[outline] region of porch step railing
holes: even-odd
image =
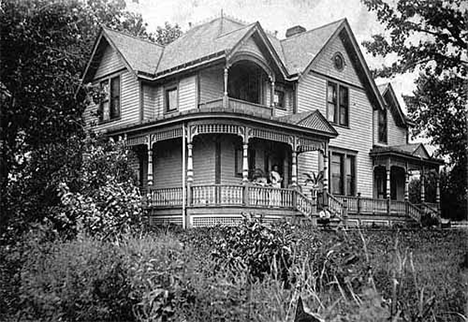
[[[413,204],[408,201],[407,204],[407,211],[406,213],[413,219],[419,223],[421,223],[422,212],[420,208]]]
[[[344,204],[344,200],[340,200],[331,194],[325,191],[324,193],[327,199],[326,204],[327,202],[328,209],[332,214],[333,215],[341,219],[343,216],[343,209],[345,208]]]
[[[312,197],[312,199],[310,199],[302,193],[299,191],[294,191],[295,201],[295,209],[296,209],[302,214],[306,217],[309,218],[317,213],[317,201],[316,197]]]

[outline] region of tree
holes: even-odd
[[[79,175],[77,169],[80,165],[82,146],[76,142],[85,136],[81,116],[86,104],[86,93],[79,91],[81,74],[88,60],[100,26],[104,25],[115,30],[124,30],[131,34],[146,38],[151,38],[140,15],[125,11],[125,0],[6,0],[1,2],[0,12],[0,148],[1,152],[0,167],[1,208],[0,231],[8,226],[9,221],[39,221],[48,214],[48,209],[61,201],[56,194],[57,182],[49,180],[66,166],[70,170],[69,180],[79,182],[72,174]]]
[[[448,157],[450,171],[447,190],[458,191],[456,203],[463,204],[466,214],[467,186],[467,112],[466,107],[468,96],[467,86],[468,58],[468,32],[466,25],[468,14],[467,4],[459,0],[445,0],[417,1],[397,0],[391,5],[380,0],[362,0],[369,10],[376,12],[377,18],[385,27],[387,34],[372,35],[372,41],[363,42],[364,47],[375,56],[380,55],[385,57],[390,54],[396,54],[398,58],[391,66],[385,66],[375,71],[375,76],[388,77],[394,74],[419,71],[419,75],[415,81],[416,89],[411,97],[406,97],[409,117],[415,124],[414,134],[429,138],[431,143],[437,146],[439,155]]]

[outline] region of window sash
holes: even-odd
[[[115,77],[111,79],[110,89],[111,93],[110,102],[110,118],[112,119],[120,117],[120,94],[121,90],[120,85],[120,77]]]
[[[349,126],[349,90],[347,86],[342,86],[332,82],[328,82],[327,93],[327,118],[330,122],[341,125],[345,126]]]
[[[379,110],[379,121],[378,125],[379,131],[379,142],[386,143],[388,142],[387,135],[388,137],[387,124],[387,111],[385,110]]]
[[[333,152],[331,158],[330,172],[331,180],[331,190],[332,194],[352,196],[356,195],[356,159],[355,155],[350,155],[341,153],[337,153]]]
[[[165,93],[166,99],[166,111],[174,111],[178,109],[178,102],[177,87],[174,87],[166,89]]]

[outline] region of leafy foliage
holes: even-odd
[[[450,159],[450,170],[454,173],[449,176],[449,184],[453,190],[457,191],[457,205],[466,204],[467,196],[467,147],[466,104],[468,97],[466,89],[466,79],[468,71],[468,32],[466,28],[466,22],[468,18],[468,10],[465,2],[457,0],[415,1],[398,0],[392,5],[380,0],[361,0],[369,9],[376,12],[378,19],[388,31],[386,35],[374,35],[373,40],[362,43],[373,56],[395,54],[399,58],[390,66],[385,66],[376,72],[377,76],[388,77],[397,73],[403,73],[418,70],[419,76],[416,81],[416,89],[411,97],[406,98],[410,118],[416,125],[414,135],[422,135],[431,139],[431,143],[438,146],[440,155],[447,155]],[[458,206],[451,211],[453,218],[463,218],[463,213],[456,211]]]
[[[70,225],[70,229],[89,234],[97,238],[102,239],[117,237],[121,234],[135,231],[140,228],[144,213],[142,206],[142,199],[136,184],[136,179],[132,170],[129,165],[129,156],[132,152],[119,142],[115,143],[111,140],[97,142],[89,137],[86,143],[83,153],[84,157],[78,176],[81,184],[78,190],[72,191],[66,183],[59,183],[59,195],[61,199],[62,205],[55,208],[53,213],[57,221],[63,221],[65,225]]]
[[[46,218],[56,223],[49,215],[50,208],[61,203],[57,190],[58,184],[65,181],[72,192],[77,191],[80,180],[77,176],[80,171],[83,143],[79,141],[85,137],[81,116],[86,104],[86,93],[79,91],[81,74],[88,60],[94,42],[101,25],[145,38],[151,38],[141,16],[127,11],[124,0],[51,0],[7,0],[1,2],[0,24],[2,49],[0,55],[0,148],[2,155],[0,159],[1,216],[0,233],[15,237],[28,228],[28,224],[40,222]],[[164,41],[180,35],[180,28],[170,26]],[[163,35],[167,30],[163,28],[158,33]]]

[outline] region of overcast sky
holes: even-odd
[[[287,28],[299,24],[309,30],[343,18],[347,18],[358,42],[371,39],[372,34],[384,32],[382,26],[377,22],[375,13],[367,11],[366,7],[358,0],[232,0],[228,1],[218,0],[127,0],[129,10],[140,12],[147,23],[150,31],[154,31],[157,26],[163,26],[166,21],[172,24],[178,23],[185,32],[189,27],[189,23],[196,25],[220,16],[222,9],[224,14],[249,23],[259,21],[264,29],[268,31],[278,31],[278,38],[283,39]],[[391,80],[398,97],[402,94],[410,94],[413,88],[413,76],[398,76]],[[370,68],[378,67],[384,63],[389,64],[395,57],[390,57],[386,59],[371,57],[361,45],[362,51]]]

